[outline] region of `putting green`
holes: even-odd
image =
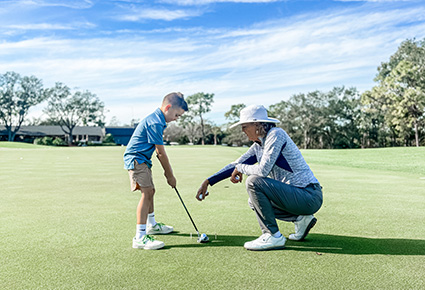
[[[130,244],[135,231],[135,209],[139,198],[138,194],[130,192],[127,172],[123,169],[122,156],[124,147],[59,148],[38,146],[18,146],[0,141],[0,258],[0,289],[31,289],[35,288],[62,289],[201,289],[342,289],[421,289],[425,283],[425,227],[425,148],[395,148],[356,150],[308,150],[302,152],[324,188],[324,205],[316,215],[318,222],[304,242],[288,241],[286,250],[262,252],[250,252],[243,249],[243,243],[256,238],[261,234],[254,213],[249,209],[244,184],[233,185],[226,180],[210,188],[210,196],[202,203],[193,198],[201,182],[208,176],[239,156],[247,149],[218,146],[178,146],[166,148],[178,182],[177,187],[200,232],[208,234],[211,243],[202,244],[196,243],[196,233],[175,192],[167,186],[159,163],[155,159],[153,170],[157,192],[155,202],[157,220],[174,226],[176,233],[156,238],[165,242],[167,248],[157,251],[134,250]],[[279,222],[280,229],[285,236],[294,231],[292,224]]]

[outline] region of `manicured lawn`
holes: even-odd
[[[174,226],[176,233],[157,237],[166,243],[166,248],[158,251],[135,250],[130,246],[135,230],[135,209],[139,198],[138,194],[130,192],[127,172],[123,169],[122,158],[124,147],[60,148],[13,144],[0,141],[0,289],[117,289],[421,289],[425,284],[425,148],[402,148],[355,150],[306,150],[303,154],[324,188],[324,205],[317,214],[318,222],[304,242],[288,241],[286,250],[263,252],[250,252],[243,249],[243,243],[261,235],[255,215],[248,207],[244,184],[233,185],[228,181],[221,182],[210,189],[210,198],[200,203],[194,197],[201,181],[243,153],[247,149],[216,146],[186,146],[166,147],[178,182],[177,186],[199,230],[208,234],[212,242],[207,244],[196,244],[196,233],[175,192],[167,186],[159,163],[154,159],[154,181],[156,185],[155,210],[157,220]],[[293,224],[278,222],[285,237],[293,231]]]

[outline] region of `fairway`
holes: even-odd
[[[244,184],[234,185],[226,180],[210,188],[210,195],[203,203],[195,200],[195,193],[203,180],[242,154],[248,149],[219,146],[184,146],[166,147],[177,181],[177,187],[200,232],[207,234],[212,242],[203,245],[196,242],[196,233],[175,192],[166,183],[161,167],[155,157],[153,170],[156,187],[155,214],[158,221],[174,226],[176,233],[156,237],[165,243],[165,249],[157,251],[136,250],[132,248],[132,239],[135,233],[135,211],[140,195],[130,192],[127,172],[123,168],[124,147],[111,147],[59,148],[16,144],[0,142],[0,289],[291,289],[423,289],[425,284],[425,148],[394,148],[354,150],[303,150],[303,155],[322,185],[324,193],[324,204],[316,215],[318,222],[304,242],[288,241],[285,250],[261,252],[251,252],[243,248],[244,242],[257,238],[261,234],[255,215],[249,208]],[[292,223],[279,222],[281,232],[287,237],[294,229]]]

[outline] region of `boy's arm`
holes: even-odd
[[[164,170],[164,174],[167,180],[167,183],[173,188],[177,187],[176,186],[176,180],[173,174],[173,172],[167,155],[165,150],[164,145],[155,145],[156,149],[157,158],[158,158]]]

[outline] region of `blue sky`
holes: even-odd
[[[362,92],[371,88],[379,65],[395,52],[402,41],[408,38],[425,39],[425,5],[423,1],[395,1],[377,0],[373,1],[245,0],[108,0],[104,1],[92,0],[0,0],[0,73],[12,71],[41,78],[46,86],[53,86],[55,82],[62,82],[73,88],[92,91],[104,102],[107,109],[107,122],[115,115],[122,124],[144,117],[156,108],[165,94],[179,90],[187,96],[198,92],[215,93],[214,109],[206,117],[217,124],[225,123],[224,114],[233,103],[262,104],[268,106],[287,99],[294,94],[317,90],[327,91],[336,86],[356,87]],[[31,110],[30,117],[42,117],[42,105]]]

